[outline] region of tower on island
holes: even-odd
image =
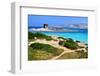
[[[48,24],[43,24],[43,28],[48,29]]]

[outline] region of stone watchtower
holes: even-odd
[[[48,24],[44,24],[43,27],[44,28],[48,29],[46,28],[48,28]]]

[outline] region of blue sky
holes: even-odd
[[[36,27],[42,27],[44,23],[45,24],[48,24],[50,26],[66,26],[66,27],[70,25],[68,24],[87,24],[88,22],[88,18],[86,17],[79,17],[65,16],[53,16],[39,15],[28,15],[28,26],[31,27],[29,26]]]

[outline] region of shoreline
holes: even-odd
[[[88,44],[88,41],[83,41],[76,39],[74,39],[70,37],[66,37],[54,35],[50,35],[45,33],[46,32],[48,33],[49,32],[53,33],[54,31],[51,32],[51,31],[38,31],[46,35],[53,37],[62,37],[66,39],[71,39],[75,41],[76,42],[77,41],[81,43]],[[54,33],[81,33],[79,32],[61,32],[63,31],[59,32],[57,31]],[[32,33],[37,33],[37,31],[32,31]]]
[[[43,32],[47,32],[45,31],[50,32],[83,32],[79,30],[85,30],[87,29],[72,29],[66,28],[68,29],[63,29],[51,28],[53,29],[47,28],[30,28],[28,29],[32,31]],[[86,32],[87,32],[88,31],[86,31]]]
[[[48,30],[44,30],[34,31],[36,30],[32,31],[34,30],[29,30],[29,32],[59,32],[72,33],[88,33],[88,32],[76,31],[71,30],[69,31],[70,30],[65,31],[61,31],[63,30],[59,31]]]
[[[31,39],[33,40],[29,39],[28,43],[28,47],[31,47],[32,49],[32,45],[37,44],[39,45],[35,47],[41,47],[42,48],[43,47],[44,49],[47,47],[43,46],[40,45],[46,45],[51,47],[57,49],[62,50],[62,51],[59,55],[55,56],[51,56],[53,57],[49,59],[51,60],[55,60],[65,57],[65,59],[67,55],[69,59],[70,57],[74,58],[74,55],[76,59],[77,57],[77,53],[79,57],[80,56],[84,56],[80,58],[83,58],[89,56],[87,55],[88,53],[88,44],[78,41],[74,40],[71,38],[65,38],[57,36],[49,36],[46,35],[41,33],[36,33],[35,35],[34,33],[34,38]],[[49,51],[49,47],[47,48]],[[42,57],[42,54],[38,54],[41,55]],[[49,39],[48,41],[48,36],[49,38]],[[36,49],[39,50],[39,48]],[[34,50],[34,45],[33,48]],[[45,51],[47,50],[43,50]],[[53,51],[52,49],[51,51]]]

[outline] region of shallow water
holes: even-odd
[[[75,40],[77,40],[83,42],[88,43],[88,33],[86,32],[41,32],[43,33],[50,36],[58,36],[66,38],[71,38]]]

